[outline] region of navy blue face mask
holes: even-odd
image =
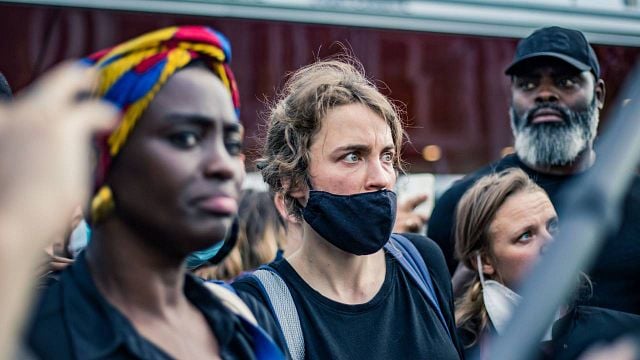
[[[396,210],[396,195],[393,191],[385,190],[348,195],[338,195],[322,191],[311,190],[307,204],[303,211],[303,218],[317,233],[333,245],[346,252],[357,255],[368,255],[379,251],[389,239],[395,222]]]

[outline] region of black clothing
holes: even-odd
[[[63,272],[59,281],[54,281],[44,290],[28,333],[27,343],[37,357],[43,359],[171,359],[168,354],[137,332],[132,323],[100,294],[90,274],[86,259],[83,252],[76,262]],[[195,276],[187,274],[184,286],[184,292],[189,301],[200,310],[206,319],[219,344],[221,357],[225,359],[255,359],[252,347],[253,340],[249,330],[243,325],[238,317],[227,310]],[[275,325],[267,310],[253,298],[242,296],[244,300],[253,312],[256,318],[266,331],[275,338],[276,343],[282,350],[286,347]]]
[[[630,190],[625,200],[622,216],[620,230],[608,237],[601,252],[589,273],[594,286],[594,295],[584,304],[640,314],[640,244],[640,176],[635,176]],[[454,258],[454,227],[455,209],[462,195],[482,176],[513,167],[521,168],[540,186],[547,192],[552,203],[557,206],[559,191],[565,183],[582,175],[551,175],[538,172],[526,166],[516,155],[512,154],[505,157],[499,161],[468,175],[446,191],[438,201],[429,221],[428,234],[442,249],[452,274],[457,264]]]
[[[608,309],[586,306],[576,306],[569,313],[554,323],[552,331],[552,341],[546,349],[551,351],[542,357],[546,359],[563,360],[577,359],[581,353],[598,343],[605,343],[613,341],[626,334],[640,330],[640,316]]]
[[[636,332],[640,329],[640,316],[633,314],[591,306],[574,306],[569,312],[553,323],[551,334],[551,340],[541,342],[538,355],[534,358],[548,360],[574,360],[579,358],[582,353],[597,344],[605,344],[616,340],[631,333]],[[488,345],[489,336],[497,336],[496,330],[489,321],[489,328],[483,332],[481,340],[465,350],[465,357],[471,359],[477,357],[480,347]],[[459,328],[459,335],[464,345],[472,342],[472,335]]]
[[[427,264],[439,303],[449,329],[454,338],[452,342],[434,309],[428,303],[419,289],[391,255],[386,254],[386,273],[384,282],[378,293],[367,303],[355,305],[342,304],[326,298],[309,286],[295,271],[285,259],[270,264],[280,275],[288,286],[300,318],[306,349],[306,359],[347,359],[351,360],[398,359],[457,359],[461,357],[461,352],[455,331],[451,285],[441,252],[433,242],[421,236],[406,234],[407,238],[415,245]],[[253,277],[246,277],[232,284],[238,292],[248,292],[268,305],[268,301]]]

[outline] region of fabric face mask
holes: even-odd
[[[192,270],[197,268],[205,264],[217,254],[222,247],[226,241],[220,241],[209,248],[193,252],[194,253],[189,254],[185,261],[186,261],[186,266],[188,270]]]
[[[67,246],[67,250],[71,255],[73,259],[77,258],[78,254],[88,245],[91,235],[91,231],[84,219],[83,218],[73,230],[69,237],[69,241]]]
[[[188,270],[193,270],[205,264],[216,265],[220,263],[230,253],[237,243],[239,227],[239,220],[237,216],[233,220],[231,227],[228,229],[224,239],[215,244],[209,248],[193,252],[194,253],[189,254],[185,261]]]
[[[395,222],[396,210],[396,195],[393,191],[385,190],[348,195],[338,195],[322,191],[311,190],[307,204],[303,211],[303,218],[317,233],[333,245],[346,252],[357,255],[368,255],[379,251],[389,239]]]
[[[477,254],[477,267],[482,287],[482,292],[485,308],[492,323],[498,334],[502,335],[512,315],[514,309],[521,302],[521,296],[499,282],[492,280],[485,280],[482,270],[482,266],[480,254]]]

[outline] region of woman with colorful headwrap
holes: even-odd
[[[265,332],[242,317],[231,312],[195,277],[186,273],[185,258],[195,251],[211,248],[221,243],[231,229],[243,177],[242,128],[238,121],[238,93],[233,75],[228,65],[231,56],[228,40],[208,27],[167,27],[90,56],[87,60],[100,72],[97,94],[121,108],[121,118],[115,129],[96,138],[97,160],[95,192],[91,205],[92,241],[79,257],[44,294],[30,330],[28,343],[38,357],[57,359],[76,358],[209,359],[279,359],[283,355]],[[271,334],[278,334],[265,309],[248,297],[243,297],[262,326]]]

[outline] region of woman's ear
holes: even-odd
[[[488,275],[493,275],[495,274],[495,270],[492,258],[491,257],[484,254],[481,255],[482,266],[482,270],[483,274]]]
[[[276,193],[273,199],[276,208],[279,214],[285,223],[297,223],[300,221],[296,217],[288,212],[285,200],[284,194],[279,192],[280,193]]]
[[[291,181],[287,179],[281,181],[284,189],[283,195],[283,203],[284,201],[284,192],[296,200],[301,206],[305,207],[308,200],[309,187],[305,184],[291,184]]]

